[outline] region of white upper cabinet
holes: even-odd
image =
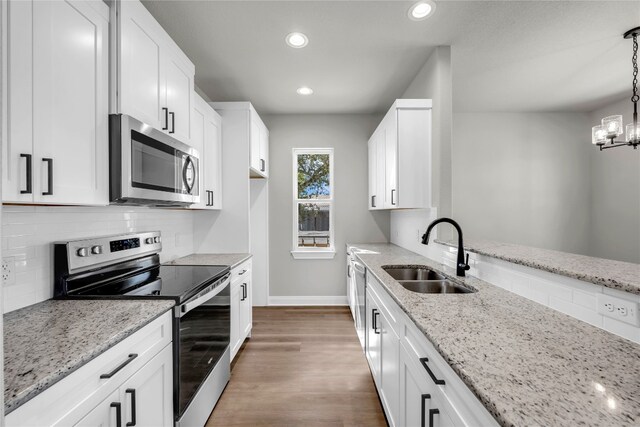
[[[142,4],[138,0],[115,1],[112,16],[118,10],[119,19],[116,31],[112,32],[112,77],[111,112],[126,114],[169,134],[182,142],[189,143],[191,138],[191,117],[193,105],[195,67],[191,62]]]
[[[423,99],[397,99],[369,140],[369,209],[431,208],[431,176],[432,172],[431,159],[431,100]]]
[[[8,66],[6,102],[8,106],[8,139],[3,148],[3,201],[17,203],[108,205],[108,53],[109,9],[103,2],[83,0],[51,1],[17,1],[3,2],[7,18],[6,33],[8,48],[4,56]]]
[[[200,202],[190,206],[191,208],[217,210],[222,208],[221,182],[222,172],[222,154],[221,150],[222,140],[222,120],[219,114],[198,95],[194,93],[194,104],[191,128],[192,132],[191,145],[200,152]]]
[[[266,178],[268,177],[268,160],[269,138],[269,132],[265,125],[255,110],[251,109],[250,128],[250,176]]]

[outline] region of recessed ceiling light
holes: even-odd
[[[430,0],[422,0],[412,5],[408,12],[408,15],[410,19],[417,21],[423,20],[427,18],[432,15],[435,10],[436,6],[434,2]]]
[[[313,90],[311,88],[304,86],[297,89],[297,93],[300,95],[309,95],[313,94]]]
[[[291,47],[296,48],[301,48],[305,47],[308,43],[308,39],[306,35],[302,33],[296,32],[292,32],[287,35],[285,39],[287,44]]]

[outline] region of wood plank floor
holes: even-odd
[[[207,423],[207,427],[248,426],[361,426],[374,427],[387,425],[367,363],[357,338],[348,307],[255,307],[253,313],[253,327],[252,338],[246,341],[233,363],[230,381]]]

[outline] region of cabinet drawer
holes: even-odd
[[[234,283],[238,278],[243,277],[250,276],[251,273],[252,262],[250,258],[249,260],[245,261],[231,270],[231,283]]]
[[[390,327],[394,330],[395,334],[399,337],[403,335],[401,318],[402,320],[402,311],[395,301],[390,296],[378,279],[367,270],[366,275],[367,291],[374,295],[381,309],[384,310]]]
[[[86,413],[115,391],[124,381],[136,372],[172,341],[172,311],[171,310],[78,369],[6,416],[6,426],[60,425],[68,423],[70,414],[74,412],[79,414]]]
[[[404,323],[404,331],[401,340],[401,344],[408,357],[419,364],[424,373],[433,385],[435,399],[441,406],[446,408],[449,415],[454,421],[459,420],[455,425],[476,426],[497,426],[496,421],[457,375],[413,322],[407,317]]]

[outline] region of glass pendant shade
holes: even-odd
[[[598,125],[600,126],[594,126],[592,129],[592,144],[597,145],[602,145],[606,143],[607,139],[607,131],[603,125]]]
[[[631,123],[626,125],[626,142],[637,142],[640,137],[640,123],[639,123],[634,126],[634,125],[635,124]]]
[[[609,116],[602,119],[602,125],[605,129],[607,133],[607,138],[614,138],[618,136],[623,134],[623,115],[612,115],[614,116]]]

